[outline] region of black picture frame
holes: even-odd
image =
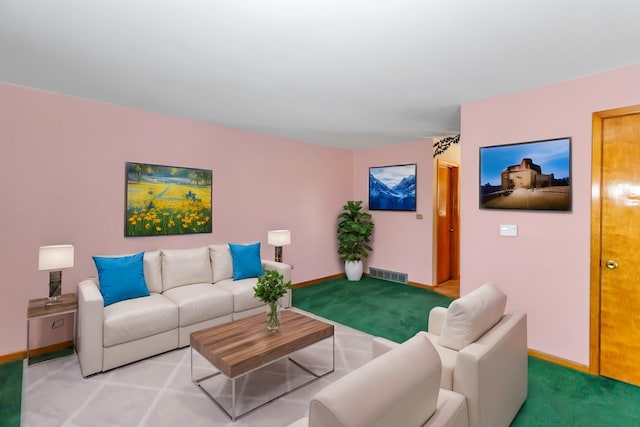
[[[213,176],[211,170],[131,162],[125,162],[125,212],[124,233],[125,237],[133,237],[183,234],[212,233],[212,198]]]
[[[480,147],[479,164],[479,208],[484,209],[504,209],[554,211],[572,211],[571,149],[571,137],[562,137],[552,139],[538,140],[509,144]]]
[[[416,211],[416,186],[417,164],[409,164],[373,167],[369,167],[369,210],[392,211]]]

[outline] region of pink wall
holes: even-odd
[[[354,181],[354,199],[363,200],[368,210],[368,175],[369,167],[402,164],[417,163],[416,183],[417,199],[417,212],[399,212],[377,211],[371,212],[375,226],[372,246],[374,250],[369,256],[366,265],[383,269],[408,273],[410,281],[428,285],[432,284],[432,273],[433,197],[433,157],[432,140],[411,142],[355,152]],[[415,214],[422,214],[424,219],[418,220]]]
[[[640,104],[640,64],[621,69],[537,89],[462,105],[461,232],[461,293],[465,294],[486,281],[491,280],[508,294],[508,309],[522,310],[528,313],[528,342],[529,348],[586,365],[589,359],[590,221],[592,112]],[[573,210],[569,213],[479,210],[478,205],[479,170],[478,148],[482,146],[520,142],[566,136],[572,137]],[[499,237],[498,224],[517,224],[519,237]]]
[[[342,266],[336,254],[335,224],[342,205],[353,196],[353,152],[236,130],[13,86],[0,84],[0,129],[2,141],[2,162],[0,177],[3,187],[0,214],[2,293],[0,300],[0,324],[4,325],[0,342],[0,355],[24,350],[26,346],[26,308],[28,299],[48,296],[48,273],[37,270],[38,247],[45,244],[70,243],[75,245],[75,267],[63,271],[63,292],[74,292],[80,280],[95,273],[91,256],[97,254],[118,254],[160,248],[195,247],[213,243],[259,240],[263,243],[262,257],[273,260],[273,248],[265,243],[267,230],[285,228],[292,231],[292,244],[284,248],[284,261],[294,265],[293,281],[301,282],[342,272]],[[130,161],[213,169],[213,233],[184,236],[123,238],[124,200],[124,163]]]

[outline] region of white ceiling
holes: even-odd
[[[14,84],[324,145],[360,149],[459,132],[461,104],[640,63],[640,0],[410,0],[0,0],[0,81]]]

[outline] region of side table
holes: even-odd
[[[53,303],[47,298],[42,298],[29,300],[27,312],[27,347],[26,354],[27,366],[30,366],[30,323],[32,320],[67,314],[73,314],[73,331],[72,342],[75,350],[76,331],[77,325],[77,311],[78,309],[76,293],[70,293],[59,296],[57,300]]]

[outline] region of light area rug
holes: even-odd
[[[173,427],[226,426],[243,427],[250,426],[273,427],[285,426],[307,414],[310,399],[317,392],[333,381],[371,360],[372,336],[294,308],[293,310],[335,324],[335,371],[328,375],[291,393],[276,399],[271,403],[250,413],[234,422],[191,381],[191,351],[189,347],[172,351],[86,378],[82,377],[77,356],[73,355],[24,368],[21,427],[97,427],[112,426],[125,427],[134,426]],[[238,382],[240,412],[266,401],[285,388],[297,385],[309,376],[284,358]],[[330,339],[295,353],[297,359],[319,369],[330,364]],[[230,402],[230,386],[219,377],[204,384],[212,392],[220,395],[225,406]],[[194,366],[197,377],[211,367],[195,352]]]

